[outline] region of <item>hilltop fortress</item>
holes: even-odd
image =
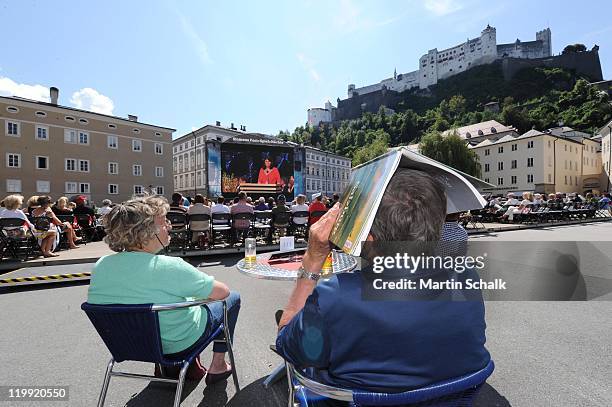
[[[308,124],[315,125],[324,122],[328,122],[353,118],[362,111],[376,111],[379,106],[394,107],[389,99],[401,92],[415,88],[426,89],[441,80],[465,71],[475,66],[487,64],[500,60],[504,61],[504,71],[506,76],[512,76],[517,67],[540,65],[565,67],[582,70],[584,63],[580,62],[576,65],[575,61],[558,60],[561,56],[552,56],[551,30],[547,28],[536,33],[535,41],[521,42],[518,38],[514,43],[504,44],[497,44],[496,29],[488,24],[478,37],[444,50],[431,49],[419,59],[419,70],[398,74],[394,72],[393,77],[384,79],[378,83],[357,88],[353,83],[348,85],[348,100],[338,100],[338,108],[327,102],[324,108],[308,108]],[[602,75],[597,56],[597,68],[590,63],[586,73],[595,77]]]

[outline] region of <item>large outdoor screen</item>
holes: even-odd
[[[238,187],[243,183],[256,184],[275,184],[279,186],[278,190],[283,192],[289,198],[293,198],[295,180],[294,175],[293,149],[287,148],[226,143],[221,146],[221,185],[223,194],[232,194],[239,191]]]

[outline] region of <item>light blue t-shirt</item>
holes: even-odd
[[[181,258],[140,252],[122,252],[101,257],[94,266],[88,293],[88,302],[92,304],[162,304],[188,301],[194,299],[204,299],[209,297],[213,288],[214,278],[200,271]],[[170,311],[163,311],[159,313],[160,330],[163,352],[167,354],[180,352],[195,343],[205,331],[207,320],[207,313],[203,308],[198,306]]]

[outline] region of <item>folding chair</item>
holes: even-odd
[[[24,252],[24,260],[27,260],[33,249],[38,247],[36,241],[24,220],[20,218],[0,218],[0,259],[2,259],[7,252],[14,258],[19,260],[19,253]]]
[[[223,237],[225,234],[228,244],[231,244],[231,233],[232,229],[231,222],[231,215],[228,213],[213,213],[211,217],[212,219],[212,245],[214,246],[217,241],[217,236]]]
[[[271,237],[271,227],[272,213],[269,209],[268,211],[255,211],[254,214],[255,220],[254,224],[255,236],[257,238],[261,237],[269,244]]]
[[[294,235],[302,237],[307,240],[308,234],[308,227],[309,211],[297,211],[292,214],[291,224]],[[302,222],[296,222],[296,220],[301,220]]]
[[[79,227],[84,244],[85,243],[94,241],[94,239],[100,240],[100,237],[98,233],[94,218],[90,215],[86,214],[75,214],[74,217],[75,222]]]
[[[250,236],[252,231],[252,224],[254,221],[254,214],[248,213],[236,213],[232,215],[232,224],[233,230],[235,234],[235,238],[234,243],[242,243],[244,246],[244,241],[246,237]]]
[[[207,247],[210,233],[210,224],[211,216],[208,214],[193,214],[189,216],[189,236],[190,244],[193,248],[197,241],[199,247],[203,249]],[[204,233],[204,242],[200,242],[199,236]],[[197,239],[193,240],[195,236]]]
[[[302,372],[286,361],[286,367],[289,386],[289,400],[288,405],[292,407],[297,406],[308,407],[308,401],[314,398],[319,398],[323,397],[348,402],[350,406],[356,407],[361,406],[399,406],[408,404],[412,407],[434,406],[443,407],[471,406],[482,386],[495,369],[492,359],[483,369],[460,377],[450,379],[421,388],[399,393],[380,393],[339,388],[323,384],[309,378]]]
[[[170,238],[169,249],[177,249],[181,250],[185,249],[187,245],[188,235],[187,227],[188,223],[188,218],[187,214],[183,213],[173,212],[168,212],[165,217],[170,221],[172,228],[169,232]]]
[[[274,236],[278,237],[285,236],[290,226],[291,218],[291,212],[287,211],[283,212],[272,213],[272,220],[271,225],[272,223],[271,239],[274,240]]]
[[[201,352],[223,332],[225,336],[224,341],[227,345],[236,392],[240,391],[232,347],[232,341],[228,327],[225,322],[196,347],[183,359],[169,358],[163,354],[159,326],[158,312],[187,308],[194,306],[200,306],[218,301],[199,300],[187,302],[159,305],[150,304],[128,305],[119,304],[111,305],[95,305],[87,303],[82,303],[81,308],[87,315],[110,352],[112,356],[107,366],[102,388],[97,405],[103,407],[111,376],[132,378],[177,384],[177,388],[174,401],[174,407],[179,407],[183,386],[188,367]],[[165,366],[181,366],[180,374],[178,379],[160,378],[153,376],[113,371],[114,364],[125,361],[135,361],[155,363]],[[224,321],[228,321],[226,301],[223,301]]]

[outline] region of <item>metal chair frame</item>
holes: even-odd
[[[167,304],[109,305],[95,305],[83,302],[81,309],[85,311],[99,334],[101,333],[89,312],[130,313],[124,308],[133,307],[132,313],[143,312],[143,307],[154,314],[154,321],[157,334],[156,340],[157,353],[152,360],[137,360],[139,361],[171,366],[179,364],[181,367],[178,379],[161,378],[153,376],[113,371],[116,360],[114,354],[108,363],[102,387],[97,406],[102,407],[105,401],[111,377],[119,377],[139,379],[158,382],[173,383],[177,385],[173,406],[178,407],[181,401],[181,397],[187,370],[191,362],[213,341],[226,342],[232,370],[233,380],[236,392],[240,392],[232,344],[232,340],[227,322],[228,316],[227,304],[224,298],[223,300],[199,300]],[[180,309],[209,304],[222,301],[224,321],[201,345],[191,351],[182,361],[178,361],[165,358],[162,352],[161,339],[159,332],[159,323],[158,312]],[[111,353],[113,355],[112,345],[108,344],[105,337],[100,335]],[[222,332],[226,335],[224,340],[213,339]],[[130,359],[123,358],[116,363]],[[120,308],[120,310],[113,310],[113,308]]]
[[[331,399],[349,402],[350,406],[389,406],[409,404],[413,405],[436,405],[427,403],[440,399],[444,400],[441,405],[466,405],[452,403],[453,396],[468,398],[471,406],[471,401],[478,393],[481,387],[494,370],[494,364],[492,360],[481,370],[456,378],[451,379],[424,387],[399,393],[380,393],[345,389],[323,384],[307,377],[292,365],[286,361],[286,370],[289,388],[288,407],[294,407],[298,406],[307,407],[306,391]],[[450,400],[451,404],[444,403]],[[465,391],[469,394],[464,396]]]
[[[228,243],[231,244],[232,240],[231,233],[232,233],[231,220],[231,213],[213,213],[211,216],[211,228],[212,232],[211,235],[212,246],[214,246],[216,242],[216,232],[222,236],[224,233],[227,234]],[[224,223],[215,223],[215,220],[220,221],[224,221]]]
[[[202,232],[208,234],[210,238],[211,224],[211,215],[207,214],[193,214],[189,216],[189,236],[190,246],[194,248],[193,234]],[[205,222],[207,221],[209,222],[209,226],[207,229],[203,229],[193,228],[192,222]]]
[[[2,247],[0,251],[0,261],[3,257],[5,252],[8,251],[12,257],[18,260],[20,259],[18,253],[22,248],[24,251],[24,260],[27,260],[34,248],[40,249],[39,248],[38,244],[32,233],[26,221],[20,218],[0,218],[0,243],[2,243]],[[18,237],[10,236],[8,232],[12,229],[19,227],[25,227],[25,231],[26,235],[22,237]]]
[[[173,247],[176,243],[179,249],[183,250],[186,248],[188,239],[188,230],[189,216],[185,213],[171,212],[166,213],[166,218],[170,221],[173,229],[169,231],[170,241],[169,247]]]

